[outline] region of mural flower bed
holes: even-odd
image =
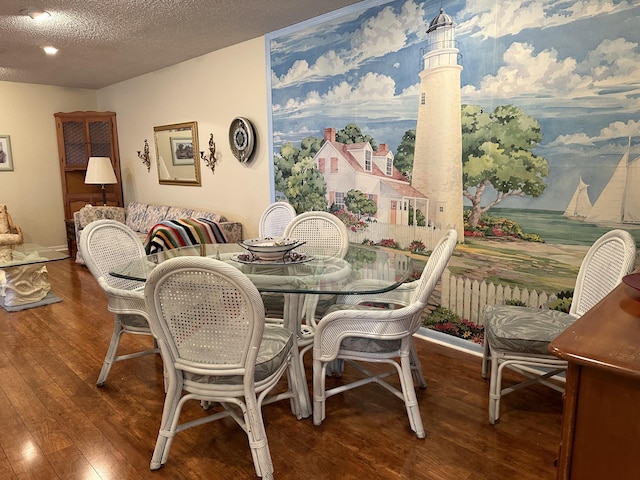
[[[400,247],[394,239],[382,239],[377,244],[377,245],[390,248],[398,249]]]
[[[423,326],[433,330],[441,332],[482,345],[484,341],[484,328],[460,317],[450,310],[438,305],[423,321]]]
[[[354,232],[367,228],[367,223],[361,220],[350,212],[341,209],[332,213],[341,220],[345,225],[348,229]]]
[[[413,253],[422,253],[424,252],[426,247],[425,246],[423,242],[419,240],[413,240],[409,246],[408,249]]]
[[[544,240],[539,235],[523,232],[519,224],[507,218],[501,217],[494,217],[487,214],[483,214],[476,227],[471,226],[468,221],[470,210],[465,210],[464,215],[464,233],[465,237],[509,237],[527,241],[544,243]]]

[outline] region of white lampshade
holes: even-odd
[[[116,184],[117,180],[109,157],[90,157],[89,160],[85,178],[85,184]]]

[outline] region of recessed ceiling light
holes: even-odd
[[[43,47],[43,49],[47,55],[55,55],[58,51],[59,50],[55,47],[51,46],[45,46],[47,47]]]
[[[43,10],[31,9],[26,9],[19,12],[23,15],[28,16],[34,20],[38,21],[42,21],[48,19],[51,15],[50,13]]]

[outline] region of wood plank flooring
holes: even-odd
[[[122,480],[127,479],[257,479],[244,433],[230,418],[184,431],[175,437],[167,464],[160,471],[150,472],[149,465],[160,422],[164,395],[160,357],[147,356],[115,364],[103,389],[95,385],[112,330],[112,316],[107,312],[105,296],[87,269],[68,260],[47,264],[53,291],[64,300],[60,303],[10,314],[0,307],[0,479]],[[410,430],[402,402],[379,386],[369,385],[328,399],[325,423],[316,428],[310,419],[295,420],[286,401],[264,407],[265,423],[277,480],[327,479],[534,480],[555,478],[555,460],[560,439],[562,401],[559,393],[541,386],[522,390],[504,398],[500,422],[493,427],[487,422],[488,382],[480,377],[480,358],[419,339],[417,346],[429,387],[417,391],[427,438],[419,441]],[[148,337],[124,335],[120,349],[136,349],[151,345]],[[186,405],[182,419],[203,415],[198,402]],[[307,376],[310,380],[310,358],[306,358]],[[328,386],[342,380],[328,379]],[[347,368],[345,380],[354,374]]]

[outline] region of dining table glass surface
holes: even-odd
[[[234,266],[246,274],[261,292],[299,293],[314,294],[347,294],[380,293],[394,289],[408,278],[412,270],[412,262],[410,257],[402,253],[372,246],[351,245],[344,258],[326,256],[308,249],[306,254],[293,253],[277,260],[265,261],[257,259],[239,245],[231,244],[207,244],[190,246],[161,251],[114,267],[110,275],[133,280],[145,281],[152,270],[159,264],[168,259],[183,256],[204,256],[218,259]]]

